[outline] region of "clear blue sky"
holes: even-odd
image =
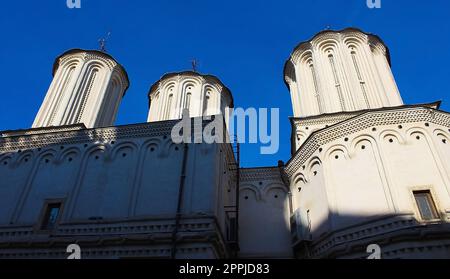
[[[382,0],[382,9],[367,9],[366,0],[294,0],[290,1],[178,0],[165,1],[133,0],[82,0],[82,8],[71,10],[66,7],[66,0],[22,0],[18,1],[1,1],[0,6],[0,91],[0,130],[26,128],[30,127],[44,97],[52,78],[51,71],[55,57],[71,48],[97,49],[97,40],[111,29],[112,33],[107,49],[127,70],[132,83],[121,105],[117,124],[145,123],[148,109],[147,92],[151,84],[165,73],[189,69],[191,60],[194,56],[200,63],[199,72],[217,75],[232,91],[237,107],[277,107],[281,108],[280,123],[281,136],[279,153],[274,155],[259,155],[259,145],[243,145],[242,162],[244,166],[276,165],[278,159],[286,161],[290,158],[290,127],[288,119],[292,112],[289,93],[283,82],[283,65],[293,48],[301,41],[306,40],[329,25],[333,30],[352,26],[380,36],[390,48],[392,60],[393,71],[405,103],[409,104],[444,100],[442,109],[449,110],[450,74],[450,0]]]

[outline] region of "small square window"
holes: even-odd
[[[46,206],[44,218],[42,221],[41,229],[44,230],[50,230],[54,229],[57,223],[60,212],[61,207],[61,203],[50,203],[46,205]]]
[[[420,214],[422,219],[425,220],[430,220],[437,219],[439,218],[437,210],[430,191],[429,190],[426,190],[422,191],[415,191],[413,192]]]

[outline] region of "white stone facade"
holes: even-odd
[[[338,31],[323,31],[309,41],[299,45],[286,63],[285,78],[292,97],[294,116],[291,120],[292,130],[292,157],[286,165],[285,171],[290,181],[290,189],[294,214],[291,219],[291,228],[296,227],[293,236],[294,250],[297,257],[363,258],[368,256],[365,249],[371,244],[380,245],[383,258],[417,258],[450,257],[450,239],[441,234],[450,232],[450,172],[449,163],[450,114],[438,110],[439,103],[409,106],[403,104],[391,72],[387,48],[377,36],[366,34],[354,28]],[[425,220],[421,215],[415,193],[427,193],[436,212],[431,220]]]
[[[77,127],[51,131],[51,133],[29,130],[26,135],[4,133],[0,143],[0,197],[0,258],[60,258],[66,255],[64,245],[77,242],[82,248],[83,256],[89,258],[118,258],[137,257],[170,258],[173,245],[174,221],[180,215],[175,258],[217,258],[230,257],[226,244],[228,216],[226,210],[234,203],[235,191],[233,176],[233,156],[229,145],[210,144],[176,145],[170,140],[170,133],[175,121],[161,122],[88,130]],[[54,201],[61,201],[62,207],[57,228],[50,232],[40,228],[44,214],[44,205]],[[31,240],[31,248],[18,248]],[[180,198],[182,203],[178,214],[177,208]]]
[[[287,165],[286,171],[290,178],[293,208],[307,214],[309,219],[308,237],[313,244],[309,252],[315,257],[331,256],[348,257],[353,253],[338,251],[360,245],[378,244],[383,247],[383,257],[433,257],[437,249],[449,255],[449,239],[438,235],[444,230],[449,230],[450,210],[450,166],[448,158],[450,150],[450,114],[427,107],[419,106],[368,112],[341,122],[329,128],[325,128],[313,134],[299,149]],[[415,244],[397,244],[394,240],[386,244],[385,239],[389,234],[405,233],[405,229],[418,231],[438,226],[437,235],[429,235],[430,243],[422,239]],[[414,191],[430,191],[437,210],[437,217],[433,220],[423,220],[413,195]],[[352,256],[359,257],[366,253],[359,251]],[[424,250],[421,255],[415,249],[419,247]]]
[[[388,49],[378,37],[353,28],[339,31],[324,31],[297,47],[286,63],[284,77],[291,94],[294,116],[290,119],[292,128],[291,157],[287,163],[280,162],[277,167],[240,168],[235,156],[236,146],[229,144],[174,144],[170,138],[172,128],[178,123],[184,109],[188,109],[191,118],[208,115],[223,116],[227,107],[234,107],[231,92],[215,77],[194,72],[168,73],[152,86],[148,94],[150,102],[148,123],[110,127],[113,123],[120,100],[128,85],[125,71],[108,55],[94,51],[72,50],[57,59],[55,77],[31,130],[0,131],[0,258],[66,258],[66,246],[75,242],[82,247],[82,258],[368,258],[367,246],[379,245],[382,258],[450,258],[450,114],[439,109],[440,103],[404,105],[391,72]],[[56,206],[59,211],[51,220],[50,210]],[[89,61],[93,61],[98,72],[94,75]],[[203,126],[215,120],[203,120]]]
[[[251,168],[242,170],[240,178],[240,200],[239,204],[240,214],[239,219],[240,223],[239,230],[240,249],[239,258],[293,258],[293,253],[291,247],[291,243],[289,218],[292,208],[288,181],[283,180],[283,166],[279,167],[257,168]]]

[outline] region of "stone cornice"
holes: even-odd
[[[300,126],[317,125],[332,123],[336,123],[338,121],[343,121],[353,117],[374,110],[372,109],[365,110],[353,111],[346,112],[348,111],[316,115],[318,116],[300,117],[290,117],[291,124],[293,127],[296,125]],[[439,109],[441,101],[435,101],[437,102],[423,104],[413,105],[405,105],[394,107],[381,108],[377,110],[391,110],[397,108],[405,108],[412,107],[410,108],[419,107],[424,107],[436,109]]]
[[[0,246],[3,250],[0,254],[0,258],[17,257],[35,257],[40,249],[46,249],[46,256],[50,251],[55,255],[65,256],[66,246],[72,243],[81,244],[86,257],[96,256],[96,252],[101,251],[97,256],[145,256],[151,254],[159,255],[164,254],[170,255],[170,247],[166,246],[172,244],[172,235],[175,225],[173,219],[154,219],[150,217],[142,220],[120,220],[113,222],[61,224],[51,234],[35,232],[32,226],[0,228]],[[181,253],[204,247],[208,244],[215,248],[221,257],[226,257],[227,253],[226,245],[218,223],[214,216],[184,216],[179,224],[178,239],[179,243],[189,243],[190,247],[178,248]],[[28,249],[32,248],[34,251],[20,252],[23,248]],[[103,248],[106,243],[110,246],[108,250]],[[63,248],[57,251],[58,246]],[[147,246],[143,250],[142,245]],[[160,245],[165,245],[164,249]]]
[[[391,249],[386,247],[394,243],[401,242],[402,240],[425,239],[447,239],[447,233],[450,228],[449,224],[444,222],[426,223],[420,223],[415,219],[413,214],[402,214],[398,215],[388,216],[374,220],[330,233],[313,242],[310,248],[312,258],[336,258],[340,256],[348,255],[349,249],[356,248],[364,248],[359,252],[366,253],[365,249],[369,244],[376,243],[385,247],[383,254],[386,256],[403,254],[401,253],[408,252],[401,248],[397,250],[394,245]],[[424,248],[428,245],[424,242],[423,246],[419,246],[414,249]]]
[[[60,132],[74,131],[86,129],[85,125],[83,123],[79,123],[79,124],[68,125],[62,126],[57,126],[43,127],[27,129],[20,130],[16,130],[0,131],[0,137],[12,137],[43,134],[49,133]]]
[[[261,179],[266,180],[281,180],[281,177],[280,168],[276,167],[263,167],[259,168],[245,168],[241,169],[240,176],[240,182],[254,181],[261,180]]]
[[[89,142],[108,142],[123,139],[150,137],[170,136],[173,126],[181,120],[170,120],[166,121],[118,126],[101,128],[87,129],[80,129],[76,127],[72,129],[67,126],[42,128],[39,133],[32,133],[34,129],[26,130],[21,130],[18,135],[14,135],[14,131],[0,132],[3,136],[0,139],[0,153],[12,152],[20,150],[23,151],[58,144],[77,144]],[[204,126],[213,120],[203,120],[203,126]]]

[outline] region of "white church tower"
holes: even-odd
[[[150,105],[148,117],[148,122],[154,122],[168,120],[181,119],[183,110],[188,108],[190,117],[198,117],[216,115],[221,114],[226,116],[226,108],[233,108],[233,98],[230,91],[217,77],[210,75],[205,75],[191,71],[184,71],[186,72],[170,73],[166,74],[158,81],[152,85],[148,94]]]
[[[449,160],[450,118],[447,113],[439,111],[439,102],[404,106],[392,74],[388,49],[379,37],[351,28],[339,31],[326,30],[296,47],[286,63],[284,77],[291,94],[294,115],[291,119],[292,131],[292,157],[286,165],[285,171],[290,181],[290,192],[292,196],[291,232],[296,258],[368,258],[366,247],[380,247],[381,258],[448,258],[450,240],[440,232],[449,232],[450,206],[450,167]]]
[[[54,63],[53,72],[54,77],[46,96],[33,124],[32,128],[68,125],[83,123],[88,128],[104,127],[113,125],[115,120],[119,105],[123,96],[129,85],[129,82],[127,74],[123,67],[112,57],[104,52],[91,50],[72,49],[59,56]]]

